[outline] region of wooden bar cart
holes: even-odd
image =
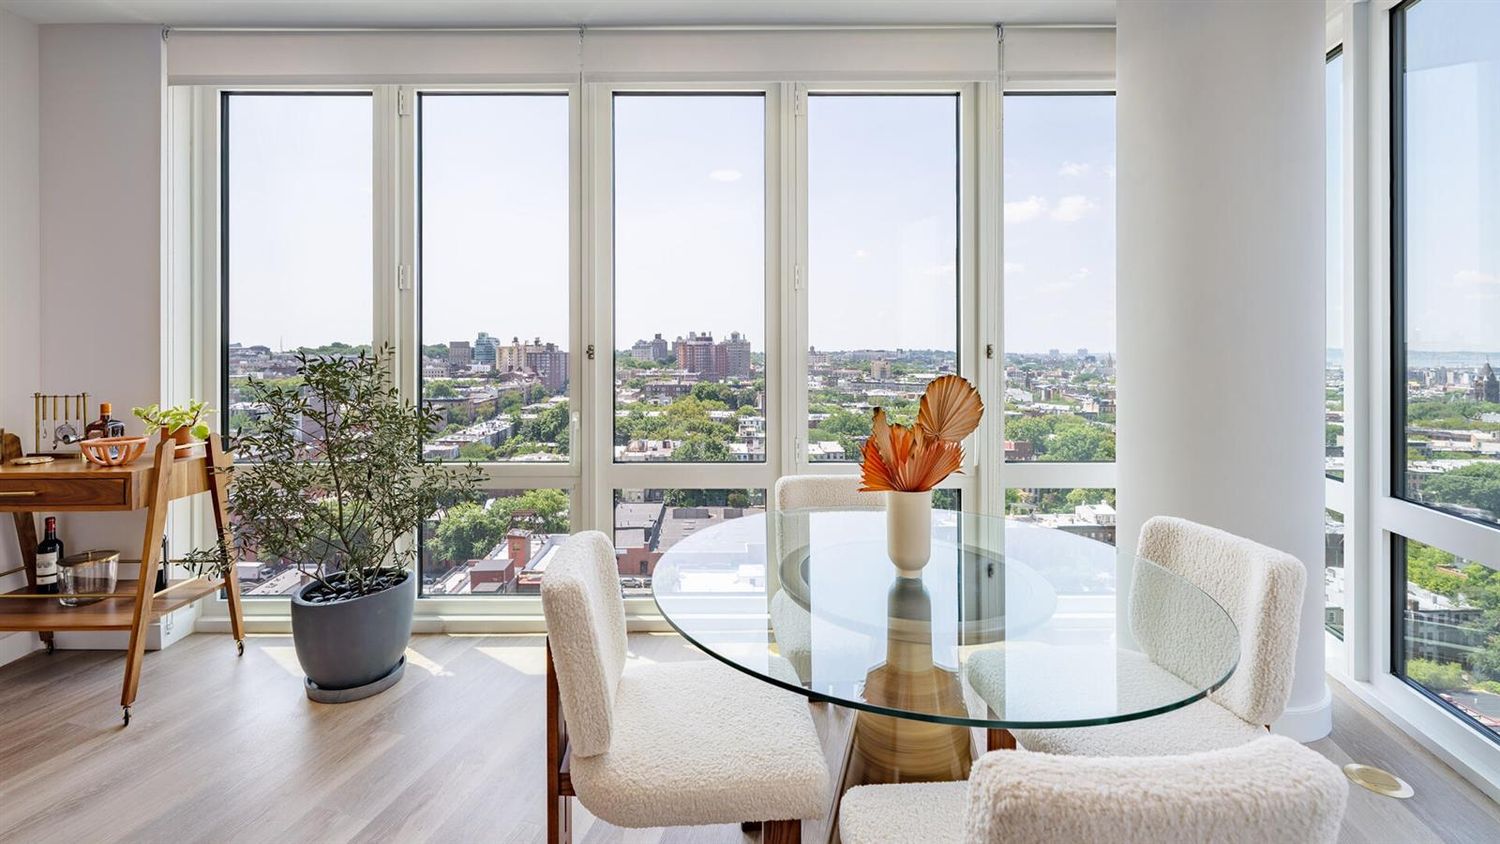
[[[11,459],[22,456],[20,438],[7,432],[0,441],[0,511],[13,513],[28,586],[0,595],[0,631],[36,631],[51,653],[54,631],[130,630],[121,698],[123,723],[128,726],[140,679],[149,623],[224,588],[238,654],[243,654],[244,628],[238,584],[232,574],[225,578],[194,577],[170,582],[164,590],[154,590],[166,517],[169,502],[205,492],[211,496],[216,527],[228,547],[233,548],[227,505],[228,476],[222,471],[232,463],[232,457],[224,452],[218,434],[203,442],[184,446],[164,437],[156,447],[153,460],[141,459],[125,466],[101,467],[73,458],[37,465],[10,465]],[[114,593],[80,597],[101,597],[98,602],[72,608],[61,606],[57,595],[36,593],[35,551],[37,540],[34,512],[133,511],[147,509],[138,580],[119,582]]]

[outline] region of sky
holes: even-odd
[[[808,107],[809,341],[818,348],[953,348],[956,344],[956,106],[951,95],[811,96]],[[620,348],[658,332],[670,339],[691,330],[746,333],[757,351],[765,348],[765,116],[761,96],[620,96],[614,104],[616,339]],[[422,338],[429,343],[473,338],[478,332],[568,342],[568,119],[566,97],[556,95],[426,96],[422,99]],[[281,347],[371,339],[372,101],[367,95],[233,96],[229,116],[230,339]],[[1500,239],[1484,233],[1500,230],[1500,147],[1480,142],[1500,130],[1500,41],[1471,34],[1500,31],[1500,5],[1419,3],[1408,12],[1408,339],[1412,349],[1500,351]],[[1106,96],[1007,96],[1004,102],[1005,351],[1114,350],[1114,100]],[[1328,187],[1338,195],[1338,62],[1328,73]],[[1334,287],[1330,286],[1329,346],[1337,348],[1342,317]],[[1331,283],[1341,271],[1339,249],[1330,247],[1325,264]],[[1339,242],[1339,219],[1330,204],[1329,244]]]
[[[1115,106],[1114,96],[1010,96],[1003,100],[1004,203],[1005,350],[1010,353],[1087,350],[1112,353],[1116,347],[1115,312]]]
[[[1343,350],[1343,286],[1342,209],[1342,88],[1343,56],[1340,54],[1325,64],[1325,217],[1326,346],[1329,349]]]
[[[809,96],[808,110],[808,340],[817,349],[933,349],[957,351],[957,177],[957,96],[945,95]]]
[[[953,95],[811,96],[808,108],[809,341],[818,348],[957,348],[957,101]],[[614,106],[616,339],[620,348],[659,332],[669,339],[690,331],[743,332],[760,351],[765,344],[765,103],[760,95],[617,96]],[[566,98],[559,95],[423,96],[421,103],[422,331],[426,343],[472,340],[477,333],[568,342],[568,119]],[[371,99],[364,96],[234,96],[229,110],[231,339],[280,347],[370,340]],[[1007,99],[1007,274],[1009,350],[1113,349],[1113,101],[1106,96]]]
[[[332,340],[367,344],[372,339],[372,97],[361,95],[307,95],[289,96],[232,94],[228,121],[229,311],[231,342],[273,346],[321,345]]]
[[[1500,3],[1422,3],[1411,6],[1407,15],[1406,134],[1408,346],[1413,350],[1500,352],[1500,235],[1500,106]]]

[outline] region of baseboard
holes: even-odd
[[[1290,737],[1299,742],[1306,743],[1319,740],[1331,734],[1332,728],[1332,694],[1325,681],[1322,690],[1321,698],[1317,703],[1299,707],[1288,707],[1278,719],[1270,725],[1273,733]]]
[[[4,665],[21,658],[42,647],[39,637],[33,632],[14,632],[6,634],[0,634],[0,665]]]

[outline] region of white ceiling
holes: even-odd
[[[1116,0],[551,0],[247,0],[0,0],[0,8],[38,23],[148,23],[180,26],[269,27],[473,27],[726,25],[826,25],[1048,23],[1110,24],[1114,21]]]

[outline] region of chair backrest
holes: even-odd
[[[1179,518],[1155,516],[1143,525],[1136,554],[1193,583],[1222,606],[1237,628],[1240,646],[1239,664],[1231,678],[1210,696],[1251,724],[1268,725],[1282,714],[1290,694],[1306,573],[1304,566],[1294,556],[1229,533]],[[1191,682],[1205,682],[1205,674],[1217,670],[1218,655],[1196,648],[1192,637],[1183,633],[1196,628],[1189,609],[1160,596],[1171,594],[1171,589],[1153,588],[1153,580],[1163,576],[1150,566],[1136,565],[1130,602],[1131,629],[1139,644],[1152,660]]]
[[[1267,736],[1236,747],[1174,757],[1090,757],[996,750],[978,759],[970,775],[966,815],[966,841],[972,844],[1072,841],[1165,844],[1180,842],[1277,842],[1281,844],[1329,844],[1337,840],[1349,789],[1341,769],[1315,752],[1283,736]]]
[[[568,538],[558,550],[542,578],[541,594],[549,642],[572,753],[583,758],[608,751],[612,734],[615,696],[627,655],[625,614],[613,544],[601,531],[585,531]]]
[[[777,510],[820,508],[870,508],[884,506],[884,497],[877,493],[863,493],[858,490],[861,484],[860,477],[853,475],[793,475],[781,477],[775,484],[774,501]]]

